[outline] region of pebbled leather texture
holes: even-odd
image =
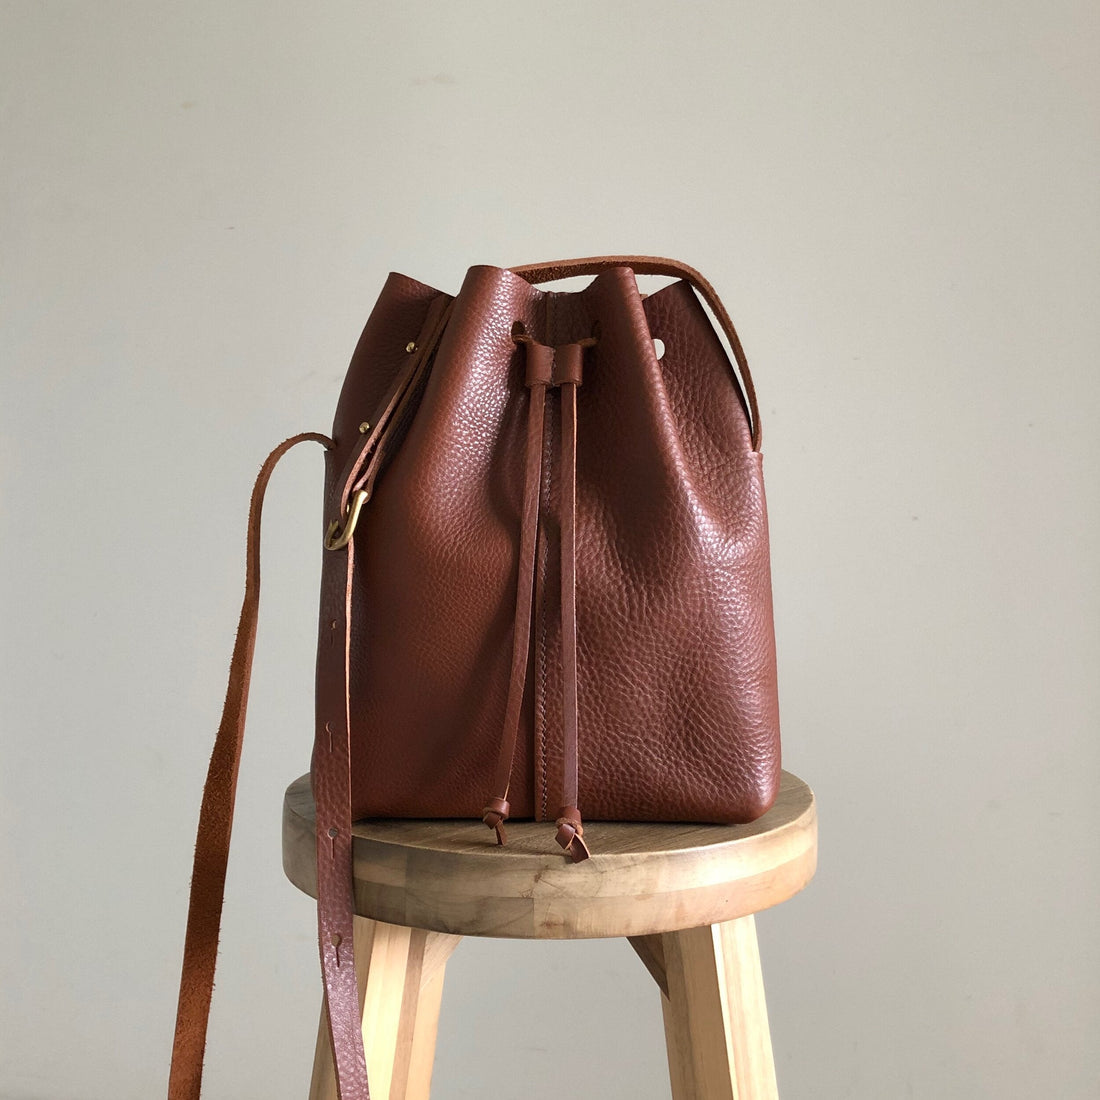
[[[505,718],[523,501],[526,412],[525,357],[512,338],[517,320],[539,344],[556,346],[598,335],[577,394],[576,614],[579,709],[579,804],[586,818],[744,822],[764,812],[774,798],[779,772],[778,717],[765,504],[759,451],[727,355],[694,293],[681,281],[642,300],[632,269],[610,266],[577,294],[542,291],[506,268],[474,267],[458,295],[410,429],[365,509],[357,532],[350,646],[351,808],[354,817],[482,817]],[[508,794],[511,816],[554,820],[563,779],[560,576],[561,498],[561,389],[549,389],[547,398],[531,668]],[[390,279],[355,353],[335,421],[336,465],[372,408],[374,365],[392,363],[418,331],[392,319],[434,293]],[[658,363],[653,338],[666,346]]]

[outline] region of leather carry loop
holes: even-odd
[[[660,257],[659,256],[600,256],[515,266],[508,269],[532,283],[542,283],[577,275],[594,274],[616,267],[626,267],[641,275],[663,275],[686,280],[699,292],[718,320],[728,340],[736,361],[742,390],[750,420],[752,446],[755,451],[760,451],[762,436],[762,424],[754,386],[746,356],[731,318],[711,283],[697,270],[679,261]]]
[[[301,442],[314,441],[331,450],[333,441],[320,433],[302,433],[284,441],[265,459],[252,490],[247,527],[245,592],[232,656],[227,693],[204,788],[197,835],[168,1093],[169,1100],[199,1100],[206,1036],[213,986],[233,815],[257,625],[260,587],[260,529],[264,494],[275,466],[287,451]]]

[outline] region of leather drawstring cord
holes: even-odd
[[[534,596],[535,564],[541,481],[546,392],[551,385],[561,389],[561,437],[564,473],[562,492],[561,553],[562,681],[563,685],[563,779],[562,804],[556,819],[558,844],[577,862],[589,857],[578,802],[578,726],[575,531],[576,497],[577,389],[583,379],[583,350],[596,344],[594,337],[554,348],[536,342],[522,333],[513,337],[526,351],[525,381],[529,391],[526,461],[510,683],[492,796],[484,808],[483,822],[496,832],[498,845],[507,841],[504,824],[509,814],[508,793],[527,675]]]
[[[577,390],[582,380],[583,344],[570,344],[555,351],[555,378],[561,389],[561,426],[563,465],[561,539],[561,613],[563,712],[563,796],[557,819],[556,841],[576,863],[589,857],[589,850],[583,838],[583,826],[578,806],[578,710],[576,600],[576,540],[575,535],[577,440]]]

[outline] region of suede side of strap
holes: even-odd
[[[260,527],[264,494],[275,466],[285,453],[300,442],[313,441],[331,449],[333,441],[319,433],[301,433],[279,444],[263,463],[252,492],[247,529],[245,593],[230,668],[228,688],[205,783],[196,842],[168,1095],[169,1100],[199,1100],[208,1021],[213,986],[231,831],[257,625],[260,585]]]

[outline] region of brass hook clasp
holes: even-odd
[[[341,530],[341,520],[337,519],[332,521],[328,527],[324,541],[325,548],[331,550],[341,549],[349,543],[354,534],[362,507],[368,501],[370,494],[368,490],[362,489],[356,492],[349,503],[346,519]]]

